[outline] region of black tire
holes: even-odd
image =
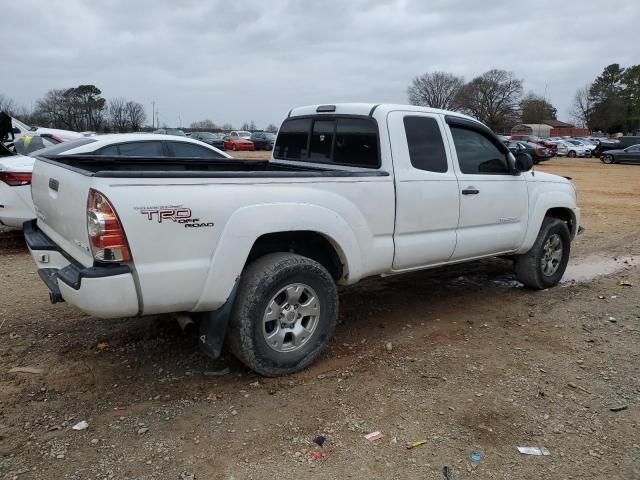
[[[570,255],[571,242],[569,229],[564,221],[551,217],[545,217],[535,242],[531,249],[525,254],[517,257],[515,261],[515,271],[517,279],[527,287],[534,289],[544,289],[552,287],[558,284],[564,274]],[[558,235],[562,245],[562,255],[556,269],[552,274],[548,275],[543,271],[543,261],[545,253],[545,246],[550,238],[555,235]]]
[[[319,263],[306,257],[289,253],[273,253],[260,258],[251,263],[242,274],[234,307],[232,312],[227,340],[230,350],[240,361],[259,374],[270,377],[284,375],[302,370],[315,361],[325,348],[332,337],[336,326],[338,314],[338,296],[336,284],[327,270]],[[311,335],[297,350],[286,352],[276,351],[268,344],[263,331],[263,321],[268,305],[276,294],[285,287],[295,283],[304,284],[312,288],[318,298],[320,311],[315,329]]]
[[[615,163],[614,159],[612,155],[604,154],[601,159],[603,163],[607,164],[611,164]]]
[[[577,155],[575,151],[569,151],[567,155],[568,155],[569,158],[575,158]]]

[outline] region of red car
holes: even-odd
[[[226,150],[239,151],[254,151],[255,147],[254,143],[249,140],[239,137],[234,137],[224,136],[224,146]]]

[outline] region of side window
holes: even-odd
[[[373,121],[354,118],[340,118],[337,120],[335,146],[333,160],[336,164],[359,166],[370,168],[378,168],[380,164],[378,145],[378,131],[377,126]]]
[[[461,172],[465,174],[509,174],[510,170],[507,161],[506,154],[501,150],[486,136],[474,130],[453,126],[452,125],[451,130],[457,154],[459,164]]]
[[[164,156],[162,145],[161,141],[142,141],[138,142],[123,143],[118,145],[120,155],[123,156]]]
[[[306,159],[307,155],[307,147],[309,132],[311,124],[311,119],[295,119],[284,122],[278,136],[273,155],[277,158],[295,160]]]
[[[331,161],[331,156],[335,125],[335,120],[316,120],[314,123],[311,138],[309,159],[321,162]]]
[[[201,146],[185,142],[170,142],[170,146],[174,156],[180,158],[223,158],[223,156],[214,151]]]
[[[118,156],[119,154],[117,145],[111,145],[103,148],[98,152],[99,155],[112,156]]]
[[[416,116],[405,116],[404,123],[410,158],[412,166],[418,169],[432,172],[443,173],[447,172],[448,168],[446,153],[441,133],[436,119],[432,118]]]

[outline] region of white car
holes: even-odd
[[[556,155],[561,156],[566,156],[571,158],[578,157],[587,157],[592,155],[592,149],[589,148],[577,141],[564,140],[554,141],[558,147]]]
[[[33,195],[38,220],[25,223],[25,239],[52,301],[67,301],[89,314],[104,318],[166,313],[176,314],[183,322],[199,322],[199,343],[207,354],[217,357],[226,341],[232,352],[251,369],[273,377],[303,369],[317,359],[332,337],[339,315],[338,285],[351,285],[367,277],[397,274],[495,256],[513,257],[516,277],[529,288],[544,289],[556,285],[562,277],[580,221],[575,188],[567,178],[532,170],[533,160],[526,152],[514,156],[486,125],[459,113],[414,106],[381,104],[311,105],[292,109],[279,130],[271,160],[203,161],[187,165],[180,160],[146,158],[103,162],[99,156],[38,157],[33,176]]]
[[[252,133],[248,131],[245,131],[239,130],[241,131],[231,131],[229,135],[229,136],[232,139],[242,138],[250,141]]]
[[[129,157],[156,157],[206,159],[227,159],[231,157],[225,153],[205,143],[186,137],[175,137],[169,138],[165,135],[155,134],[112,134],[87,137],[73,140],[30,153],[30,156],[14,155],[0,157],[0,224],[21,228],[24,222],[33,219],[36,215],[31,197],[31,179],[35,157],[49,155],[103,155],[108,163],[108,156]]]
[[[62,141],[66,141],[81,138],[85,136],[84,134],[68,130],[39,127],[31,127],[22,122],[17,119],[12,117],[13,132],[16,139],[26,134],[33,134],[37,135],[42,134],[47,134],[56,137]]]

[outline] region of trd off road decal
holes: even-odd
[[[146,207],[133,207],[149,221],[161,223],[173,222],[184,225],[185,228],[191,228],[214,227],[215,223],[213,222],[204,222],[199,218],[193,218],[191,209],[180,205],[176,206]]]

